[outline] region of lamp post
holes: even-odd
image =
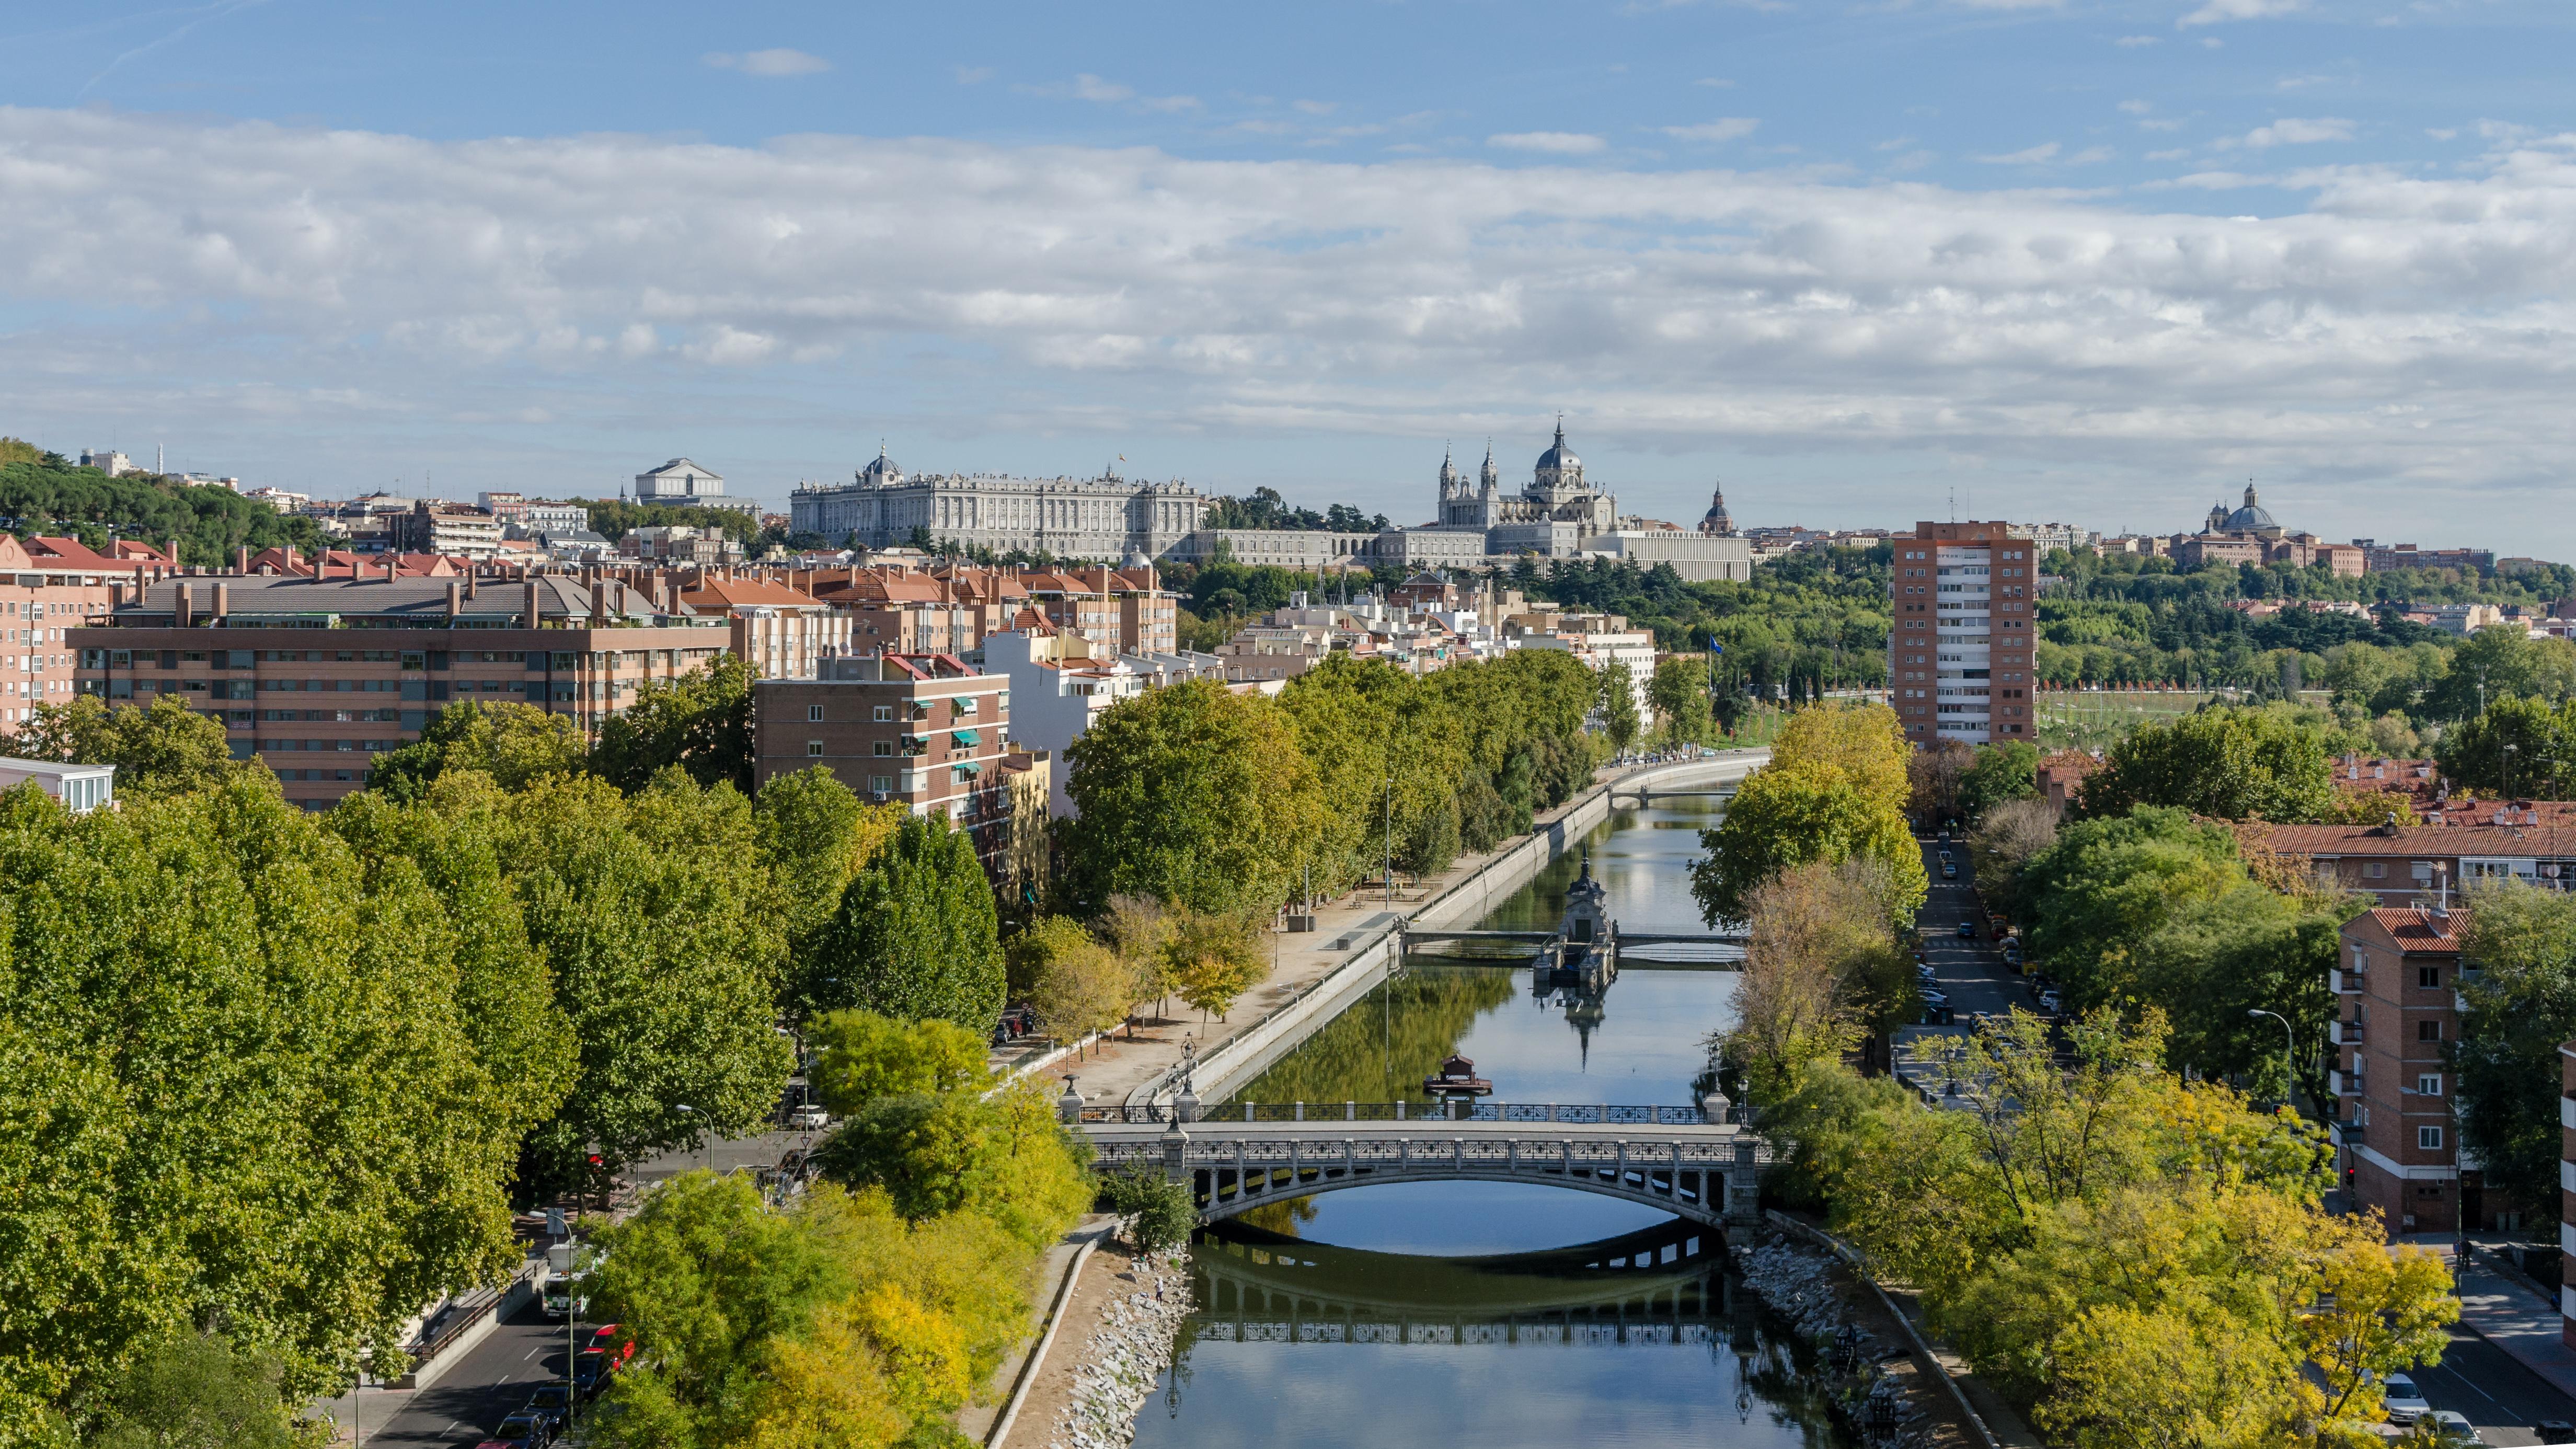
[[[2297,1086],[2295,1074],[2295,1031],[2286,1018],[2279,1013],[2265,1009],[2249,1009],[2249,1017],[2270,1017],[2281,1022],[2285,1031],[2285,1068],[2290,1079],[2290,1091],[2294,1093]]]
[[[1385,812],[1386,855],[1385,874],[1385,904],[1392,909],[1392,799],[1394,787],[1394,776],[1390,769],[1386,782],[1387,788]]]
[[[2512,769],[2514,757],[2518,752],[2518,744],[2507,742],[2502,745],[2503,762],[2503,791],[2505,799],[2508,803],[2515,798],[2512,788]]]
[[[676,1112],[684,1114],[688,1114],[694,1119],[695,1114],[693,1106],[684,1103],[674,1104]],[[693,1169],[697,1146],[696,1139],[697,1135],[693,1125],[691,1133],[691,1154]]]

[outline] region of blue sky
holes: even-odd
[[[226,4],[153,8],[0,6],[13,77],[0,132],[0,429],[60,447],[168,444],[172,463],[340,495],[393,483],[597,493],[678,452],[775,501],[799,478],[842,478],[883,439],[906,467],[1085,473],[1124,453],[1127,472],[1424,516],[1444,440],[1524,477],[1557,409],[1590,466],[1634,511],[1689,520],[1722,475],[1740,520],[1855,525],[1961,512],[2172,530],[2252,475],[2285,522],[2321,532],[2576,553],[2555,503],[2569,453],[2570,285],[2576,282],[2576,7],[2529,0],[2133,0],[1258,6]]]

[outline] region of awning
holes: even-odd
[[[951,732],[952,743],[961,746],[971,747],[980,743],[978,732],[973,729],[958,729]]]
[[[960,764],[952,767],[957,775],[961,777],[973,777],[980,774],[981,765],[971,764]]]

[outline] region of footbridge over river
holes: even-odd
[[[1267,1202],[1393,1182],[1459,1180],[1540,1183],[1646,1204],[1709,1227],[1757,1221],[1759,1170],[1772,1159],[1768,1144],[1729,1116],[1721,1096],[1698,1108],[1592,1104],[1416,1103],[1243,1104],[1203,1114],[1187,1094],[1170,1106],[1090,1107],[1070,1090],[1058,1106],[1065,1121],[1080,1124],[1104,1166],[1112,1170],[1158,1170],[1191,1188],[1200,1223],[1220,1221]]]

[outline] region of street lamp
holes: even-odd
[[[2510,802],[2513,798],[2511,773],[2514,757],[2518,752],[2518,745],[2509,742],[2502,745],[2503,761],[2503,791],[2506,801]]]
[[[694,1118],[695,1114],[693,1107],[687,1104],[673,1104],[676,1111],[683,1114],[688,1114]],[[691,1147],[693,1160],[697,1149],[697,1134],[693,1126],[691,1133],[692,1143]]]
[[[2295,1032],[2288,1020],[2279,1013],[2265,1009],[2249,1009],[2249,1017],[2270,1017],[2281,1022],[2285,1031],[2285,1067],[2290,1080],[2290,1091],[2295,1092],[2297,1085],[2295,1075]]]

